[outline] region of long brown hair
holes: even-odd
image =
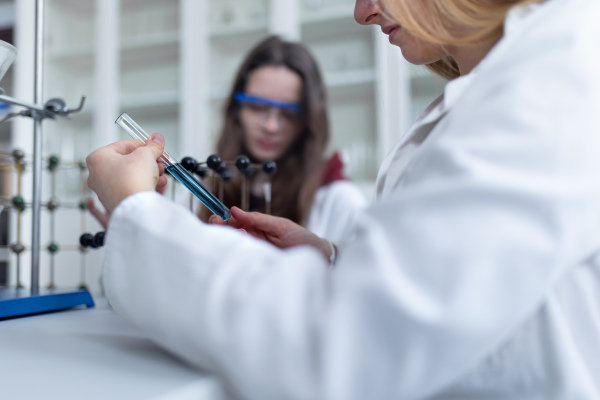
[[[503,34],[503,25],[508,11],[514,6],[541,2],[545,0],[430,0],[417,3],[406,0],[386,0],[385,4],[395,20],[417,37],[432,43],[445,44],[475,45],[485,43],[492,43],[500,39]],[[453,79],[460,76],[458,66],[451,56],[426,66],[431,70],[446,79]],[[426,14],[429,18],[422,18]]]
[[[305,223],[308,217],[315,193],[320,186],[322,170],[324,165],[324,154],[329,138],[329,125],[327,111],[326,89],[318,66],[314,58],[302,44],[282,40],[279,36],[269,36],[251,50],[239,69],[233,85],[224,106],[224,123],[217,143],[217,152],[223,160],[233,160],[239,155],[247,155],[252,162],[257,162],[246,147],[244,139],[245,133],[240,116],[240,105],[234,98],[236,93],[245,91],[250,74],[256,69],[267,66],[284,67],[298,74],[303,83],[302,100],[301,132],[297,140],[277,162],[278,169],[272,181],[272,214],[290,219],[299,224]],[[240,206],[241,198],[241,181],[235,178],[224,187],[224,203],[228,206]],[[264,211],[264,204],[258,206],[258,211]],[[206,218],[204,209],[201,217]]]

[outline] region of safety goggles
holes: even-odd
[[[278,123],[280,128],[290,128],[300,121],[302,116],[302,107],[300,104],[284,102],[257,96],[248,95],[244,93],[236,93],[234,98],[236,102],[242,106],[246,113],[249,123],[260,126],[265,126],[270,118],[274,118]]]
[[[243,104],[244,103],[249,103],[256,104],[290,110],[298,112],[302,112],[302,107],[300,104],[284,102],[257,96],[249,95],[240,92],[236,93],[234,98],[236,102]]]

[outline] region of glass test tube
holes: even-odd
[[[219,216],[226,222],[231,216],[231,211],[224,205],[207,189],[197,180],[192,176],[190,172],[183,168],[180,163],[164,151],[159,159],[164,165],[167,171],[176,179],[195,195],[210,211]],[[124,112],[115,122],[134,139],[145,144],[149,136],[134,120]]]

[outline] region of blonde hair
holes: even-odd
[[[388,11],[395,20],[414,35],[428,42],[444,45],[473,45],[496,42],[503,36],[503,25],[507,12],[514,6],[541,2],[545,0],[422,0],[417,2],[413,0],[386,0],[385,4]],[[450,56],[439,61],[426,65],[430,70],[448,80],[454,79],[460,75],[458,65]],[[427,18],[421,17],[427,14]]]

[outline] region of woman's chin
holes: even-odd
[[[275,160],[279,158],[279,156],[278,152],[265,150],[264,149],[260,149],[253,152],[253,156],[258,162],[262,162]]]

